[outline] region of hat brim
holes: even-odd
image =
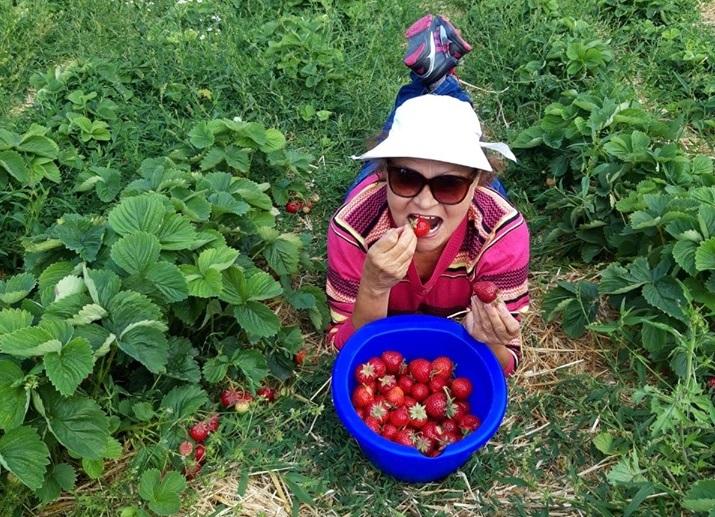
[[[356,160],[366,160],[382,158],[413,158],[433,160],[489,171],[493,170],[485,154],[480,145],[470,144],[468,149],[463,148],[460,153],[451,153],[447,150],[433,144],[420,145],[415,143],[406,146],[404,142],[396,142],[389,137],[372,149],[361,155],[350,157]]]

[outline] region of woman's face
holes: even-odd
[[[418,239],[416,251],[422,253],[440,250],[445,244],[464,218],[471,203],[476,185],[476,174],[468,167],[431,160],[412,158],[393,158],[388,161],[388,166],[409,169],[418,173],[428,180],[443,175],[449,175],[458,176],[466,179],[469,185],[467,192],[463,199],[457,204],[445,204],[438,201],[434,198],[430,188],[427,184],[416,196],[409,198],[398,196],[388,185],[387,192],[387,201],[393,219],[398,227],[408,223],[413,223],[419,217],[425,218],[431,226],[430,232],[424,237]]]

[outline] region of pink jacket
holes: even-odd
[[[466,217],[448,241],[437,263],[432,277],[423,284],[413,262],[410,266],[406,277],[391,289],[387,314],[420,313],[447,316],[469,307],[473,282],[488,280],[494,282],[500,290],[500,297],[514,316],[518,318],[528,309],[529,299],[527,280],[529,260],[529,234],[526,222],[520,213],[497,192],[487,187],[478,187]],[[394,225],[387,204],[386,183],[373,174],[359,184],[335,214],[329,226],[327,240],[328,268],[326,289],[333,323],[328,334],[329,341],[340,349],[355,330],[351,320],[367,249]],[[514,357],[512,363],[504,369],[507,374],[513,373],[522,355],[517,341],[507,346]]]

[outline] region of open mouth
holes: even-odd
[[[427,238],[434,236],[439,230],[443,221],[440,217],[421,214],[408,214],[408,222],[414,227],[418,219],[424,219],[430,226],[430,230],[426,237]]]

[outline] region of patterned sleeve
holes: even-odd
[[[340,349],[355,330],[352,324],[352,315],[356,300],[366,254],[354,237],[336,225],[334,219],[330,224],[328,231],[327,244],[327,255],[328,259],[326,289],[332,322],[327,336],[328,342]]]
[[[495,283],[500,292],[500,297],[505,303],[508,309],[517,320],[521,321],[521,316],[528,310],[529,304],[528,279],[530,250],[528,226],[521,215],[516,221],[499,229],[492,240],[482,254],[476,266],[474,281],[491,281]],[[513,357],[513,362],[505,368],[505,372],[508,376],[516,370],[521,360],[521,336],[506,345]]]

